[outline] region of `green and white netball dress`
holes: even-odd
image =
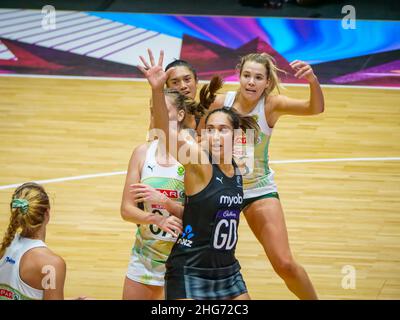
[[[265,103],[265,97],[262,97],[252,111],[248,115],[254,117],[260,128],[259,135],[254,147],[246,149],[246,139],[239,137],[235,138],[234,151],[235,157],[245,160],[247,169],[243,176],[244,197],[245,199],[256,198],[267,195],[277,195],[277,187],[274,181],[274,172],[269,166],[269,144],[273,129],[269,127],[266,120],[264,107]],[[228,109],[232,107],[235,100],[236,92],[230,90],[226,95],[223,107]],[[254,149],[254,159],[252,153]]]
[[[25,238],[17,234],[11,244],[6,250],[3,256],[0,260],[0,300],[42,300],[43,298],[44,290],[39,290],[32,287],[25,283],[20,277],[20,263],[21,259],[26,252],[34,248],[43,247],[47,247],[45,243],[41,240]]]
[[[127,277],[134,281],[149,285],[164,286],[165,263],[177,238],[159,228],[155,225],[138,225],[136,236],[136,240],[132,250],[131,260],[128,268]],[[157,163],[156,159],[156,155],[158,140],[154,140],[149,146],[141,173],[141,183],[151,186],[164,194],[173,200],[183,204],[184,198],[184,167],[178,163],[171,166],[162,166]],[[162,206],[144,202],[144,211],[151,212],[165,216],[169,216],[169,212]]]

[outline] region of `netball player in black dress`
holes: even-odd
[[[232,157],[232,150],[234,129],[259,129],[254,118],[241,116],[233,110],[221,109],[214,110],[206,117],[206,129],[202,137],[202,142],[198,144],[196,139],[179,128],[175,130],[169,127],[169,120],[166,105],[164,92],[163,88],[170,69],[165,72],[162,68],[163,52],[161,52],[157,65],[149,49],[150,64],[141,56],[144,67],[139,67],[151,85],[153,102],[155,127],[163,130],[168,138],[167,151],[185,167],[185,200],[183,218],[183,232],[178,238],[166,263],[165,287],[166,299],[249,299],[246,286],[240,272],[240,266],[235,256],[238,223],[243,201],[243,193],[242,178]],[[203,94],[203,100],[211,101],[213,93],[206,90]],[[177,140],[177,148],[169,143]]]

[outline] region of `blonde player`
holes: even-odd
[[[23,300],[32,299],[43,300],[64,299],[64,285],[66,273],[66,265],[64,260],[49,249],[45,243],[46,227],[50,218],[50,205],[48,196],[43,187],[33,182],[29,182],[22,185],[15,190],[10,205],[11,213],[10,222],[2,242],[0,250],[0,299],[11,300]],[[21,232],[17,233],[20,228]]]

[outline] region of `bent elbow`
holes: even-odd
[[[323,113],[325,109],[324,104],[324,102],[316,111],[315,109],[314,115],[317,115]]]
[[[127,211],[125,207],[126,206],[121,205],[120,212],[121,218],[125,221],[127,221],[127,217],[128,217]]]

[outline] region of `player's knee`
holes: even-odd
[[[279,276],[284,279],[293,278],[297,276],[299,267],[296,262],[292,259],[291,258],[287,259],[288,258],[284,259],[281,259],[277,261],[277,262],[273,264],[274,269]]]

